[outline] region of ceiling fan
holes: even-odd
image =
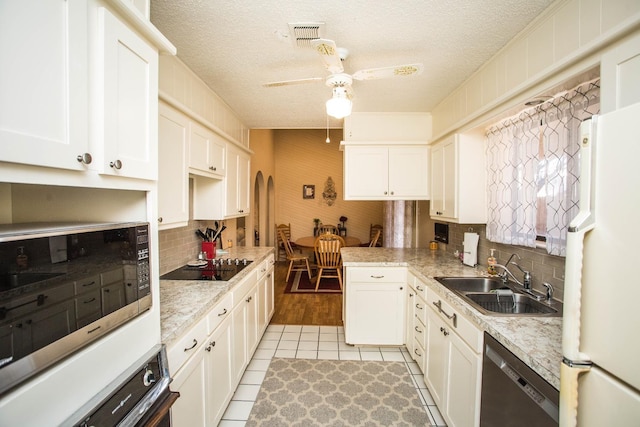
[[[333,40],[318,38],[310,42],[311,47],[319,54],[325,67],[330,74],[327,78],[317,77],[264,83],[263,87],[276,87],[301,84],[312,83],[324,80],[326,85],[333,89],[333,97],[327,101],[327,114],[337,118],[343,118],[351,113],[351,99],[353,95],[352,84],[353,80],[369,80],[404,76],[417,75],[423,71],[423,65],[418,63],[360,70],[352,74],[344,73],[343,61],[348,57],[348,49],[338,48]]]

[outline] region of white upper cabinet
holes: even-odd
[[[160,229],[174,228],[187,225],[189,217],[189,202],[187,161],[189,130],[189,120],[186,116],[166,105],[161,103],[159,107],[159,132],[158,143],[159,147],[158,162],[160,173],[158,177],[158,220]]]
[[[192,121],[190,131],[189,154],[189,172],[198,175],[220,179],[225,177],[226,173],[226,142],[220,137],[210,130]]]
[[[28,164],[75,170],[85,170],[87,166],[77,159],[89,151],[88,124],[88,47],[87,2],[83,0],[50,0],[34,6],[32,2],[16,1],[3,2],[0,17],[0,49],[2,61],[0,76],[0,161]]]
[[[230,142],[227,146],[226,161],[226,176],[222,179],[212,179],[195,175],[194,184],[193,218],[199,220],[226,219],[247,216],[250,212],[250,153]]]
[[[429,147],[425,145],[345,145],[344,150],[344,186],[345,200],[425,200],[429,198],[428,172],[429,158]]]
[[[456,134],[432,146],[431,155],[431,192],[430,215],[433,219],[450,222],[461,223],[486,223],[487,214],[486,209],[486,174],[485,143],[482,135],[470,134]]]
[[[99,8],[99,14],[102,42],[103,54],[100,72],[102,79],[98,78],[99,87],[104,89],[102,95],[104,102],[102,115],[98,114],[102,127],[98,129],[97,141],[102,140],[104,153],[100,173],[146,179],[157,180],[157,120],[158,86],[158,52],[105,8]]]
[[[417,113],[357,112],[347,116],[344,120],[344,141],[421,141],[425,143],[431,138],[431,116],[427,113]]]
[[[249,155],[241,149],[230,145],[228,152],[226,187],[226,217],[245,216],[249,214],[249,187],[250,159]]]

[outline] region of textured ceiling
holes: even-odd
[[[262,83],[285,80],[329,76],[315,50],[297,48],[282,34],[289,35],[288,22],[325,22],[325,37],[350,51],[344,63],[345,72],[352,74],[357,70],[415,63],[424,63],[424,72],[417,76],[353,82],[353,111],[405,111],[428,112],[551,4],[553,0],[320,0],[240,0],[151,0],[151,21],[177,47],[178,57],[198,75],[238,114],[242,122],[250,128],[322,128],[326,126],[325,101],[331,97],[331,89],[322,81],[299,85],[265,88]],[[341,127],[341,120],[331,119],[331,127]]]

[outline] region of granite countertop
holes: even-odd
[[[246,277],[256,273],[256,270],[267,257],[274,252],[274,248],[260,247],[233,247],[219,258],[244,258],[254,261],[228,281],[206,281],[160,280],[160,303],[161,341],[169,347],[210,311],[213,306]]]
[[[441,251],[434,251],[427,249],[361,248],[346,247],[341,250],[344,267],[362,266],[364,267],[379,266],[387,267],[404,266],[433,289],[450,304],[481,329],[491,335],[558,390],[560,386],[560,366],[562,359],[561,349],[562,317],[508,317],[484,315],[473,308],[461,298],[435,280],[435,276],[487,276],[486,271],[464,265],[454,257]]]

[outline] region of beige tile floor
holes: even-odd
[[[219,425],[221,427],[240,427],[245,425],[271,360],[274,357],[314,359],[378,361],[398,361],[405,362],[430,420],[432,426],[447,426],[429,393],[420,369],[412,359],[405,347],[353,347],[345,343],[343,326],[269,325],[230,402]]]

